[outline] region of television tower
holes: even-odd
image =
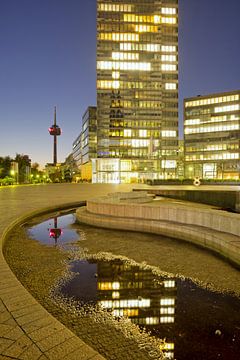
[[[56,123],[56,107],[55,105],[54,112],[54,123],[48,130],[50,135],[54,136],[53,156],[53,165],[56,166],[57,162],[57,136],[60,136],[61,134],[61,129]]]

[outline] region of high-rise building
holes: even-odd
[[[214,94],[185,99],[184,104],[184,132],[185,154],[185,178],[192,178],[197,177],[205,179],[240,179],[240,90],[236,91]]]
[[[92,158],[96,158],[97,135],[96,120],[96,107],[90,105],[85,112],[82,118],[82,129],[79,135],[73,143],[72,149],[73,159],[75,163],[79,170],[80,175],[79,177],[83,180],[91,181],[92,177]]]
[[[93,162],[93,182],[108,182],[112,183],[142,181],[149,179],[170,178],[175,177],[177,172],[178,130],[178,0],[97,0],[97,137],[97,157]]]

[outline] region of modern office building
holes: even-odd
[[[177,170],[178,134],[178,0],[97,0],[97,152],[97,156],[93,163],[93,182],[117,183],[122,182],[139,182],[149,179],[169,178],[176,177]]]
[[[199,177],[205,179],[240,179],[240,90],[236,91],[208,95],[185,99],[184,104],[184,132],[185,154],[185,178],[190,178]]]
[[[92,178],[92,158],[96,158],[97,134],[96,108],[96,107],[91,106],[87,108],[87,109],[82,118],[82,129],[80,134],[73,143],[72,152],[74,161],[78,168],[80,173],[80,178],[83,180],[90,181]]]

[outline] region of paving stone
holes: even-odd
[[[31,323],[36,320],[45,319],[46,317],[46,312],[44,311],[40,308],[39,310],[32,313],[28,313],[22,316],[17,318],[17,323],[21,326],[25,325],[26,324]]]
[[[31,340],[25,335],[24,335],[18,339],[9,347],[2,352],[3,355],[11,356],[17,358],[32,344]]]
[[[3,323],[11,318],[11,314],[9,312],[5,311],[5,312],[0,313],[0,323]]]
[[[37,345],[44,353],[57,345],[58,345],[75,336],[74,335],[74,334],[66,329],[64,329],[59,331],[58,331],[47,337],[38,342],[37,341]]]
[[[59,324],[56,322],[52,323],[51,323],[44,327],[41,327],[40,329],[30,332],[29,333],[29,337],[35,342],[37,342],[45,338],[50,336],[50,335],[54,334],[58,331],[64,329],[64,326]]]
[[[0,353],[3,353],[5,349],[6,349],[11,346],[14,342],[13,340],[2,338],[0,338]]]
[[[37,310],[39,310],[39,304],[37,303],[33,303],[35,304],[32,304],[26,307],[12,311],[11,313],[13,317],[17,319],[17,318],[27,314],[31,314],[35,312]]]
[[[96,352],[92,349],[91,349],[86,346],[81,347],[83,348],[78,349],[64,357],[64,359],[69,360],[86,360],[93,359],[93,358],[96,354]]]
[[[45,353],[47,357],[51,360],[56,360],[64,358],[69,358],[69,354],[80,347],[82,347],[84,350],[84,343],[79,339],[75,337],[65,341],[65,342],[53,348]]]
[[[30,347],[19,356],[19,359],[24,360],[36,360],[40,358],[43,353],[40,350],[35,344],[32,344]]]

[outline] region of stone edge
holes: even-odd
[[[25,307],[28,303],[35,306],[35,311],[41,313],[41,315],[49,319],[49,329],[44,328],[44,332],[54,334],[54,333],[59,334],[60,329],[64,333],[64,337],[66,337],[67,341],[72,343],[76,351],[80,351],[81,355],[83,353],[89,354],[89,358],[102,360],[106,359],[95,350],[85,343],[76,335],[45,309],[20,282],[9,266],[4,256],[3,251],[7,238],[13,229],[36,216],[39,216],[56,211],[60,211],[85,205],[87,201],[79,201],[75,202],[66,203],[42,208],[37,210],[31,211],[18,218],[12,222],[4,229],[0,239],[0,267],[4,272],[4,278],[10,279],[9,290],[5,288],[3,294],[0,286],[0,298],[3,302],[5,307],[10,313],[16,325],[15,329],[18,328],[19,333],[24,331],[24,333],[32,344],[31,346],[41,348],[42,345],[38,346],[44,338],[38,341],[33,337],[37,331],[33,331],[29,333],[26,329],[19,324],[19,320],[15,318],[13,312],[10,310],[12,305],[12,297],[16,294],[20,294],[24,299]],[[55,352],[62,351],[62,347],[64,343],[60,343],[52,348],[51,348],[46,351],[42,351],[44,358],[49,359],[55,356]],[[66,357],[70,360],[73,352],[71,347]],[[11,294],[11,299],[9,304],[8,296],[4,294]],[[33,312],[29,311],[30,318]],[[18,310],[15,306],[14,313]],[[25,313],[25,317],[29,313]]]

